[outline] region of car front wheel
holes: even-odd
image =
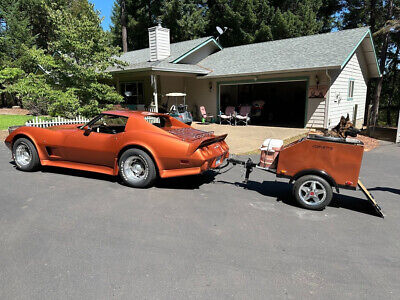
[[[119,162],[119,173],[124,183],[129,186],[137,188],[146,188],[152,186],[157,176],[156,168],[154,163],[152,159],[145,151],[138,149],[127,149],[121,156]]]
[[[40,163],[39,157],[36,149],[33,143],[29,140],[25,138],[19,138],[14,142],[12,150],[14,161],[18,169],[24,171],[34,171],[39,167]]]
[[[318,176],[314,175],[307,175],[300,178],[294,183],[293,192],[296,200],[301,207],[314,210],[321,210],[327,206],[331,202],[333,194],[332,188],[326,180]]]

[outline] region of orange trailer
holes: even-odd
[[[365,188],[359,180],[359,176],[364,149],[363,143],[357,139],[329,137],[317,135],[309,135],[285,146],[279,148],[263,144],[260,163],[253,163],[250,159],[246,162],[234,159],[227,160],[234,164],[243,164],[246,168],[246,183],[253,168],[257,168],[274,173],[278,177],[288,178],[293,185],[293,194],[299,205],[307,209],[320,210],[327,206],[331,201],[334,188],[338,193],[341,188],[355,190],[359,187],[373,205],[378,214],[383,217],[381,209],[372,196]],[[270,142],[274,140],[265,140]]]

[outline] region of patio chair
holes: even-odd
[[[235,117],[235,125],[240,124],[238,123],[243,123],[246,125],[248,125],[250,118],[251,106],[245,105],[246,106],[241,106],[239,112]]]
[[[234,120],[235,108],[236,107],[231,106],[227,106],[224,114],[221,111],[219,116],[220,118],[220,123],[221,125],[223,121],[225,121],[232,125],[232,121]]]
[[[213,119],[213,115],[208,115],[204,106],[200,106],[200,112],[203,119],[207,122],[207,118],[209,120],[212,120]]]

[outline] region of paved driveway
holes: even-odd
[[[230,148],[230,153],[239,154],[253,152],[258,149],[266,138],[270,138],[281,139],[288,142],[305,135],[311,129],[282,127],[260,126],[249,125],[245,126],[234,126],[223,124],[205,124],[194,122],[191,126],[197,129],[208,131],[212,131],[217,135],[228,134],[226,141]]]
[[[275,183],[272,175],[258,171],[252,173],[249,191],[233,184],[242,180],[239,167],[220,175],[209,173],[203,176],[163,181],[156,187],[146,190],[132,189],[121,185],[110,177],[87,173],[54,169],[33,173],[18,172],[11,166],[7,149],[0,145],[0,299],[107,299],[111,298],[140,299],[186,299],[190,298],[215,299],[231,298],[246,299],[297,299],[301,298],[330,299],[399,299],[400,292],[400,148],[393,145],[382,147],[366,153],[362,173],[365,184],[374,189],[374,193],[387,215],[385,219],[375,217],[367,202],[359,198],[361,192],[350,192],[336,198],[333,204],[322,212],[307,211],[296,207],[288,197],[288,186],[281,182]]]

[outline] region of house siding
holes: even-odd
[[[329,92],[328,127],[331,128],[337,125],[340,120],[341,116],[346,116],[348,113],[351,121],[355,122],[357,127],[363,126],[366,101],[368,76],[365,60],[361,51],[356,51],[342,70],[331,72],[332,82]],[[352,99],[348,99],[348,91],[350,78],[354,80],[354,91]],[[355,105],[358,105],[356,120],[353,119]]]
[[[326,105],[326,100],[322,98],[309,98],[308,100],[307,115],[307,123],[306,127],[311,128],[324,128],[325,115]]]

